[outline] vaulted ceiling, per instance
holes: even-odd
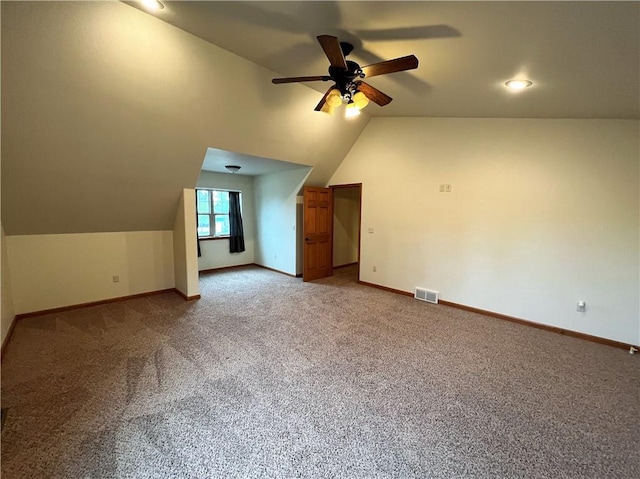
[[[324,184],[329,179],[368,122],[366,115],[352,121],[313,112],[305,106],[317,100],[314,91],[299,85],[271,91],[273,72],[120,2],[2,2],[2,224],[7,235],[172,229],[181,189],[195,187],[208,147],[313,167],[310,184]]]
[[[267,1],[241,2],[166,1],[166,7],[153,15],[284,76],[326,75],[328,62],[316,40],[316,35],[329,34],[352,43],[355,48],[349,58],[362,66],[414,53],[421,62],[417,70],[372,78],[370,83],[395,99],[384,109],[373,104],[365,110],[372,116],[569,118],[640,118],[640,3],[607,1],[472,2],[390,1]],[[504,82],[515,77],[533,80],[534,86],[516,95],[504,88]],[[324,81],[305,84],[323,94],[328,86]],[[279,84],[270,90],[291,88]],[[131,1],[131,5],[141,8],[139,2]]]
[[[141,10],[137,2],[24,2],[2,2],[2,225],[8,235],[171,229],[181,188],[194,187],[208,148],[313,167],[310,184],[326,184],[372,116],[518,117],[555,118],[639,118],[640,3],[627,2],[170,2],[156,15]],[[370,79],[370,83],[395,99],[384,108],[371,104],[355,121],[312,111],[326,88],[326,83],[272,85],[271,79],[278,76],[323,75],[328,63],[315,38],[319,34],[334,35],[356,46],[350,58],[364,65],[413,53],[420,59],[419,69]],[[535,85],[515,96],[503,87],[504,80],[524,76]]]

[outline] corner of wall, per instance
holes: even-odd
[[[198,272],[196,228],[196,214],[195,189],[184,188],[182,193],[176,214],[173,231],[175,288],[188,298],[196,297],[199,295]]]
[[[1,264],[1,275],[0,279],[1,285],[0,299],[1,303],[1,311],[0,324],[2,349],[4,352],[4,346],[15,319],[15,313],[13,305],[11,282],[10,273],[8,262],[8,257],[4,229],[0,224],[1,233],[0,242],[1,256],[0,260]]]
[[[299,219],[297,215],[297,200],[298,194],[312,171],[311,166],[298,169],[285,171],[256,177],[254,193],[256,217],[256,231],[257,245],[255,259],[256,264],[292,275],[298,274],[298,256],[297,237],[300,226]]]

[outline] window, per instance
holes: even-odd
[[[197,228],[197,233],[199,238],[223,237],[228,237],[230,233],[229,218],[229,192],[224,190],[204,189],[196,189],[197,211],[197,217],[198,221]]]

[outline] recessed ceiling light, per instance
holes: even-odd
[[[151,11],[156,11],[164,9],[164,6],[160,1],[156,0],[141,0],[142,5],[147,9]]]
[[[533,84],[531,81],[527,80],[510,80],[505,83],[505,84],[509,89],[514,90],[522,90],[529,87]]]

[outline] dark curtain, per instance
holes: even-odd
[[[197,248],[197,256],[199,257],[203,256],[201,254],[200,242],[197,230],[198,226],[198,220],[197,201],[197,189],[196,192],[196,228]]]
[[[242,219],[241,215],[240,196],[240,192],[229,192],[229,212],[230,234],[230,253],[236,253],[245,251],[244,237]]]

